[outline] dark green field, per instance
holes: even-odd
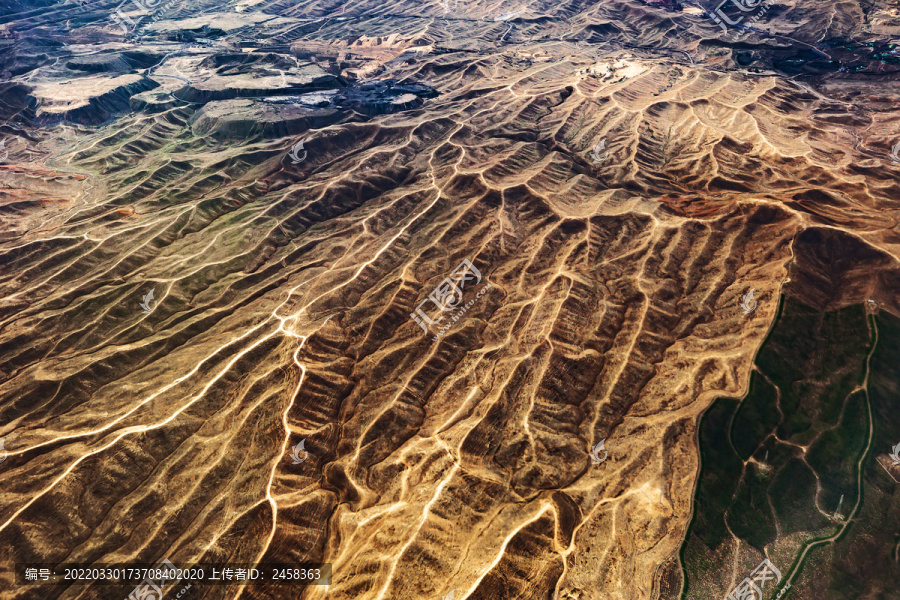
[[[770,599],[790,581],[792,587],[781,598],[820,600],[868,598],[900,598],[900,567],[896,550],[900,535],[900,501],[897,497],[898,485],[878,462],[900,441],[898,378],[900,371],[900,320],[884,313],[868,317],[862,304],[825,314],[786,298],[772,332],[759,352],[747,396],[742,399],[718,398],[700,423],[701,472],[696,492],[693,517],[681,555],[685,579],[683,600],[722,598],[767,556],[784,576],[777,586],[771,581],[762,591]],[[866,361],[871,352],[870,373],[866,382]]]

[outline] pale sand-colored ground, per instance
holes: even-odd
[[[58,128],[45,134],[43,167],[59,174],[36,177],[37,162],[1,172],[9,196],[51,180],[62,182],[63,209],[28,200],[3,220],[19,230],[0,245],[7,270],[2,282],[0,431],[10,455],[0,471],[0,555],[4,560],[133,561],[324,561],[334,564],[334,583],[326,588],[218,587],[200,590],[203,598],[442,598],[537,598],[631,600],[659,597],[662,576],[673,569],[688,522],[697,468],[696,419],[716,396],[742,394],[755,353],[773,319],[797,232],[812,227],[843,230],[896,257],[897,170],[887,153],[900,128],[889,112],[874,110],[848,128],[855,103],[830,101],[777,77],[731,74],[619,50],[555,42],[382,64],[386,75],[428,81],[443,93],[419,110],[324,126],[294,138],[194,138],[192,107],[127,116],[95,132]],[[462,259],[472,260],[484,279],[464,293],[467,302],[489,281],[492,286],[438,342],[408,316]],[[739,308],[740,298],[752,287],[760,304],[749,316]],[[70,587],[59,598],[100,598],[104,591]],[[609,459],[593,466],[588,451],[604,438]],[[855,302],[878,289],[859,286],[835,304]],[[303,138],[307,158],[295,165],[285,154]],[[309,457],[296,466],[287,454],[302,439]],[[151,288],[158,303],[145,315],[138,304]],[[175,57],[189,81],[194,63]],[[2,598],[33,598],[21,587]]]

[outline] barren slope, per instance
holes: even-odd
[[[651,599],[675,584],[699,463],[697,420],[715,397],[746,392],[751,363],[772,322],[791,264],[792,294],[810,304],[839,308],[874,296],[896,315],[898,167],[888,155],[900,132],[895,110],[897,87],[886,79],[873,90],[849,77],[827,95],[805,80],[727,66],[700,41],[718,35],[711,21],[631,1],[596,4],[498,5],[472,2],[456,12],[404,3],[303,3],[286,9],[273,2],[174,3],[140,41],[121,42],[99,8],[70,6],[7,20],[20,37],[67,12],[94,16],[68,32],[100,54],[131,48],[131,63],[99,61],[114,71],[83,76],[113,79],[128,69],[157,84],[133,88],[129,107],[100,97],[114,79],[61,99],[49,82],[74,76],[54,55],[16,76],[16,83],[39,91],[9,96],[7,164],[0,166],[3,233],[0,241],[0,433],[9,455],[0,467],[0,562],[330,562],[332,586],[196,586],[192,598],[352,599],[467,598]],[[410,315],[465,258],[481,275],[462,290],[468,310],[436,339],[452,312],[426,334]],[[121,598],[115,587],[18,587],[2,572],[0,598]],[[834,238],[858,263],[836,296],[822,297]],[[45,94],[83,110],[64,123],[41,118]],[[798,51],[791,41],[771,40],[765,58]],[[603,439],[609,458],[593,465],[588,451]],[[738,304],[751,287],[759,304],[748,316]],[[288,454],[303,439],[309,456],[297,465]],[[631,46],[661,47],[677,29],[679,44],[653,51]],[[263,47],[250,54],[238,47],[252,37]],[[191,47],[171,31],[204,38]]]

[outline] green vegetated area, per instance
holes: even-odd
[[[900,489],[900,467],[892,467],[888,455],[893,447],[900,442],[900,318],[880,311],[872,320],[877,331],[878,341],[871,358],[867,389],[872,411],[873,427],[872,443],[862,468],[862,503],[840,538],[833,544],[820,544],[811,550],[795,583],[795,599],[854,600],[862,598],[869,600],[894,600],[900,597]]]
[[[812,545],[801,570],[805,575],[813,561],[822,560],[824,547],[838,548],[848,536],[841,537],[838,546],[813,543],[835,536],[844,526],[859,498],[859,463],[869,443],[869,406],[863,385],[867,358],[874,342],[874,325],[861,305],[823,313],[789,298],[784,300],[776,324],[758,354],[748,393],[743,399],[717,398],[700,422],[701,471],[696,492],[694,514],[681,555],[685,579],[684,600],[724,598],[730,590],[735,567],[735,582],[741,582],[767,555],[786,579],[806,545]],[[846,596],[803,592],[804,578],[797,578],[786,597],[828,599]],[[778,587],[772,582],[762,590],[770,599],[787,582],[785,578]],[[834,586],[841,587],[844,576],[855,577],[855,573],[834,571]],[[840,504],[842,517],[834,515]]]

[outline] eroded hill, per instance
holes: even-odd
[[[782,293],[829,312],[877,298],[879,310],[896,314],[898,165],[890,155],[900,136],[891,64],[857,51],[864,68],[849,72],[806,49],[842,35],[866,41],[861,8],[810,10],[781,5],[774,39],[750,32],[734,43],[698,11],[639,2],[498,6],[481,3],[256,3],[244,1],[161,4],[118,24],[109,22],[112,2],[45,4],[4,16],[5,64],[11,78],[3,98],[6,162],[0,166],[4,230],[0,244],[0,433],[9,456],[0,466],[0,558],[5,562],[329,562],[333,585],[304,587],[245,584],[193,587],[195,598],[472,598],[626,599],[676,597],[702,454],[697,443],[700,417],[717,397],[741,397],[749,388],[753,360],[774,320]],[[18,586],[7,572],[2,598],[121,598],[132,588]],[[589,452],[602,440],[607,456],[597,464]],[[808,20],[824,24],[826,37],[811,35]]]

